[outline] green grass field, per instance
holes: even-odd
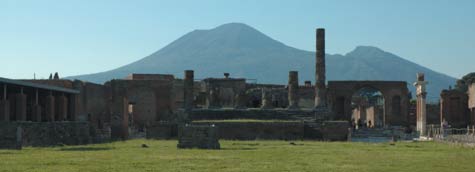
[[[475,171],[475,152],[473,148],[429,142],[409,143],[397,143],[393,145],[386,143],[376,144],[360,143],[297,141],[294,146],[285,141],[221,141],[222,150],[177,149],[175,140],[166,141],[148,140],[128,140],[130,141],[82,146],[70,146],[47,148],[34,148],[28,147],[21,150],[0,150],[0,171],[79,171],[83,172],[90,171],[220,171],[349,171],[373,171],[377,172],[390,171],[403,171],[407,172],[416,171],[447,172],[464,171],[471,172]],[[147,144],[150,148],[142,148],[141,144]]]

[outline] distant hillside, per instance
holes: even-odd
[[[156,52],[144,58],[130,64],[109,71],[86,75],[72,76],[67,78],[84,80],[92,82],[101,83],[114,78],[123,78],[131,73],[156,73],[173,74],[177,77],[182,77],[184,69],[195,69],[195,78],[216,77],[222,77],[223,72],[230,72],[232,77],[243,77],[251,79],[257,79],[257,83],[266,83],[283,84],[287,82],[288,70],[298,70],[300,82],[307,80],[314,82],[314,73],[315,53],[290,47],[269,37],[253,28],[247,25],[239,23],[230,23],[208,30],[195,30],[183,36]],[[375,47],[365,46],[360,46],[345,55],[326,55],[327,61],[327,80],[400,80],[409,82],[408,88],[414,90],[412,84],[415,80],[417,72],[424,72],[429,83],[428,88],[429,98],[434,99],[438,97],[441,89],[446,88],[450,85],[455,83],[455,78],[436,72]],[[309,33],[310,37],[315,33]]]

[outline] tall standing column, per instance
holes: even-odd
[[[73,84],[73,88],[79,91],[81,93],[77,94],[72,94],[70,97],[71,100],[70,103],[69,107],[70,111],[70,119],[68,120],[74,121],[79,120],[83,120],[87,119],[84,110],[83,98],[85,90],[85,85],[82,81],[76,80],[74,80]]]
[[[289,72],[288,89],[288,98],[289,104],[288,109],[298,109],[299,107],[299,97],[298,72],[296,71],[291,71]]]
[[[427,94],[426,89],[427,81],[425,81],[423,73],[418,73],[417,76],[417,81],[413,84],[416,88],[417,104],[416,116],[417,120],[416,130],[419,132],[421,136],[426,136],[426,96]]]
[[[316,31],[316,75],[315,96],[315,108],[326,107],[326,87],[325,80],[326,82],[325,73],[326,69],[325,68],[325,30],[322,28],[318,28]]]
[[[32,113],[31,118],[32,116],[32,121],[41,122],[41,112],[42,110],[40,105],[39,104],[39,96],[38,89],[35,89],[35,102],[32,109]]]
[[[52,94],[52,92],[50,92],[50,95],[46,96],[45,101],[45,112],[46,120],[51,122],[55,120],[55,98]]]
[[[3,90],[2,94],[3,96],[1,101],[0,99],[0,121],[9,121],[10,117],[10,104],[8,100],[7,99],[7,86],[5,83],[3,86]]]
[[[15,112],[16,120],[19,121],[26,121],[27,119],[26,115],[27,111],[27,98],[25,94],[23,92],[23,88],[21,88],[21,92],[15,96]]]
[[[69,110],[68,113],[69,115],[67,119],[70,121],[76,121],[77,119],[78,114],[79,112],[79,108],[78,110],[79,105],[78,105],[80,101],[79,99],[79,95],[75,94],[71,94],[69,99],[68,110]]]
[[[193,93],[194,75],[194,71],[192,70],[187,70],[185,71],[184,84],[184,93],[183,108],[187,111],[191,111],[193,108],[193,101],[194,97]]]
[[[68,100],[65,95],[61,95],[57,97],[57,102],[56,100],[57,106],[57,114],[56,112],[57,119],[55,119],[59,121],[63,121],[67,120],[68,108]]]

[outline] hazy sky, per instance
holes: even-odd
[[[173,0],[130,1],[110,0],[40,0],[29,1],[13,0],[0,0],[0,77],[17,78],[32,78],[34,73],[40,78],[46,78],[52,72],[58,72],[63,76],[93,73],[112,69],[140,59],[158,50],[183,35],[195,29],[210,29],[225,23],[236,22],[246,23],[273,38],[290,46],[306,50],[314,51],[315,41],[314,29],[318,27],[326,27],[327,52],[333,54],[345,54],[359,45],[368,45],[375,46],[437,71],[456,77],[460,77],[469,72],[475,71],[475,0],[350,0],[342,1],[290,0],[286,1],[272,0],[191,0],[187,1]]]

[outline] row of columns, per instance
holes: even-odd
[[[27,121],[27,95],[23,93],[23,88],[20,89],[20,93],[13,95],[14,96],[12,103],[7,97],[7,86],[5,83],[3,86],[3,96],[0,102],[0,121],[11,121],[10,117],[12,110],[14,110],[15,120],[18,121]],[[44,115],[46,121],[54,121],[56,120],[63,121],[68,119],[68,98],[63,95],[54,97],[51,91],[49,95],[45,97],[45,104]],[[39,90],[36,88],[35,93],[34,102],[31,109],[31,121],[41,122],[43,109],[39,103]],[[9,109],[13,107],[14,109]],[[10,104],[13,103],[13,106]]]
[[[326,93],[326,74],[325,63],[325,30],[322,28],[318,28],[316,31],[316,68],[315,75],[316,79],[315,92],[315,108],[326,108],[327,104]],[[288,109],[298,109],[299,107],[298,102],[299,104],[298,87],[299,89],[298,80],[298,71],[289,71],[288,95],[288,99],[289,103]],[[190,70],[185,71],[184,88],[184,109],[189,110],[193,108],[193,72],[194,71]],[[262,91],[262,103],[261,108],[272,108],[271,95],[269,90],[264,88]]]
[[[288,90],[288,98],[289,104],[288,109],[299,109],[299,88],[298,71],[289,71]],[[193,92],[194,74],[194,70],[186,70],[184,73],[184,95],[183,106],[184,110],[189,111],[193,109]],[[272,94],[270,89],[262,88],[262,102],[261,109],[267,109],[272,108]],[[242,96],[241,94],[237,96]],[[237,106],[242,106],[241,104]]]

